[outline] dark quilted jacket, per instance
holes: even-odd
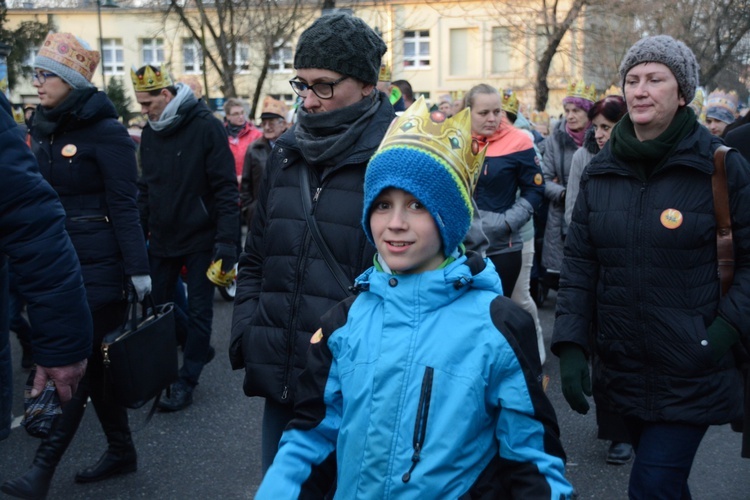
[[[67,214],[66,227],[80,260],[89,303],[92,310],[109,303],[125,299],[126,276],[150,274],[149,265],[143,233],[136,204],[136,186],[137,172],[135,146],[126,129],[117,119],[115,108],[105,94],[99,90],[80,109],[58,122],[55,132],[47,136],[41,136],[36,128],[32,127],[32,149],[37,158],[42,174],[58,194]]]
[[[716,364],[712,360],[706,329],[719,314],[737,329],[745,339],[750,332],[747,316],[750,304],[750,166],[734,151],[726,157],[736,259],[735,282],[728,294],[720,300],[711,176],[714,169],[711,155],[720,142],[698,124],[667,161],[645,183],[636,176],[632,167],[613,157],[608,143],[584,173],[565,246],[552,350],[557,353],[561,342],[575,342],[589,352],[592,344],[603,365],[593,379],[621,413],[648,421],[685,422],[697,424],[723,424],[741,415],[742,394],[740,376],[730,352]],[[672,229],[664,211],[671,210],[673,221],[678,210],[683,222]],[[588,336],[590,321],[596,322],[592,340]]]
[[[241,259],[233,321],[230,357],[234,369],[246,368],[244,391],[249,396],[264,396],[283,403],[293,403],[295,382],[302,368],[311,336],[320,327],[320,317],[347,295],[336,282],[311,237],[304,217],[300,192],[299,170],[304,169],[310,180],[311,196],[316,195],[313,210],[323,237],[352,284],[357,276],[371,265],[375,250],[367,240],[361,225],[364,174],[368,161],[378,146],[394,115],[391,105],[381,105],[362,137],[353,145],[349,157],[339,165],[319,170],[309,165],[301,155],[292,128],[279,138],[268,160],[254,217]]]

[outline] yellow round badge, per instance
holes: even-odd
[[[541,174],[537,173],[534,177],[534,184],[538,186],[542,184],[543,182],[543,178]]]
[[[679,210],[670,208],[663,211],[660,217],[660,220],[663,226],[668,229],[674,229],[679,228],[683,221],[683,216]]]
[[[73,144],[66,144],[62,149],[62,156],[68,158],[72,157],[76,154],[77,150],[77,147]]]

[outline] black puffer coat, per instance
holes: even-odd
[[[268,160],[254,217],[241,259],[233,320],[230,358],[234,369],[246,368],[244,391],[249,396],[261,396],[291,404],[294,400],[294,385],[303,367],[311,336],[320,326],[320,317],[347,295],[333,277],[310,235],[302,208],[299,172],[303,168],[309,177],[314,213],[324,239],[352,283],[359,274],[371,265],[375,249],[368,241],[361,226],[364,174],[368,161],[375,151],[394,116],[393,108],[386,102],[377,111],[363,136],[353,146],[347,159],[335,166],[319,171],[307,163],[301,154],[292,128],[279,138]]]
[[[42,137],[36,127],[32,126],[32,149],[38,161],[42,174],[58,194],[67,214],[66,227],[80,260],[89,304],[92,311],[102,306],[125,298],[126,276],[150,274],[149,265],[143,233],[136,204],[136,182],[137,174],[135,145],[124,126],[119,121],[114,107],[104,92],[99,91],[92,95],[80,109],[59,120],[53,133]]]
[[[69,365],[91,356],[92,324],[77,256],[65,230],[65,214],[56,194],[39,173],[37,163],[25,143],[20,130],[12,119],[10,106],[4,95],[0,93],[0,159],[0,273],[0,285],[5,284],[6,254],[19,277],[18,286],[28,305],[28,314],[33,326],[33,360],[41,366],[51,367]],[[0,335],[8,336],[8,287],[0,286]],[[4,379],[0,368],[0,382],[5,381],[10,385],[10,379]],[[0,386],[0,399],[4,391]]]
[[[602,362],[602,372],[595,374],[594,381],[622,414],[648,421],[679,422],[698,424],[723,424],[739,416],[742,410],[741,380],[731,352],[714,364],[706,331],[718,313],[746,339],[750,331],[747,315],[750,307],[750,166],[735,151],[726,156],[735,249],[736,268],[733,286],[721,301],[717,274],[716,229],[712,192],[713,152],[720,142],[698,124],[679,145],[671,157],[645,182],[638,178],[633,168],[613,156],[608,142],[584,172],[565,247],[552,349],[557,355],[561,342],[574,342],[590,353],[589,322],[595,321],[593,345]]]

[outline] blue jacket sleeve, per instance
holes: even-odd
[[[307,366],[300,376],[297,402],[295,406],[295,417],[282,436],[278,452],[271,467],[267,472],[257,493],[256,499],[300,498],[303,491],[303,498],[324,498],[331,486],[336,473],[335,462],[335,448],[342,417],[342,396],[337,367],[327,343],[327,338],[320,329],[312,338],[307,360]]]
[[[34,360],[39,365],[49,367],[68,365],[89,357],[92,347],[92,325],[77,255],[65,230],[65,213],[55,192],[41,176],[36,161],[12,118],[7,100],[2,96],[0,102],[0,176],[3,180],[0,187],[0,251],[8,256],[18,277],[19,291],[26,301],[33,332],[32,344]]]

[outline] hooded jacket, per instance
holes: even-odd
[[[544,184],[541,169],[531,138],[524,132],[517,129],[504,119],[495,134],[487,139],[487,149],[484,164],[480,172],[474,195],[481,219],[483,230],[489,240],[489,246],[486,251],[486,255],[492,255],[522,250],[523,244],[519,231],[530,219],[535,210],[539,210],[544,194]]]
[[[38,161],[41,173],[57,193],[66,212],[66,228],[80,261],[89,304],[92,311],[104,305],[126,299],[127,276],[148,275],[150,270],[143,232],[140,226],[136,198],[137,169],[134,143],[123,125],[118,122],[115,108],[104,92],[98,91],[91,96],[81,108],[61,118],[50,135],[41,135],[37,126],[31,126],[32,149]]]
[[[562,263],[564,238],[567,232],[567,225],[564,220],[564,202],[561,197],[567,188],[572,157],[579,148],[567,132],[565,128],[565,120],[560,120],[554,128],[551,134],[544,140],[543,171],[545,184],[545,195],[549,200],[549,205],[541,259],[542,265],[550,270],[559,271]]]
[[[142,174],[139,184],[138,206],[144,231],[149,233],[149,253],[159,257],[176,257],[198,252],[211,252],[216,242],[236,244],[239,224],[239,195],[233,160],[225,129],[201,100],[192,100],[186,109],[178,110],[185,115],[180,124],[156,133],[149,124],[142,131],[140,151]]]
[[[371,267],[357,279],[358,297],[342,302],[323,317],[321,330],[311,338],[307,367],[301,378],[295,417],[284,434],[277,457],[264,478],[256,499],[318,497],[319,477],[335,458],[337,465],[337,498],[425,499],[435,498],[569,498],[573,489],[564,477],[564,457],[553,407],[542,391],[541,369],[534,341],[523,349],[517,338],[535,338],[532,317],[502,295],[499,276],[490,262],[473,253],[470,259],[463,255],[444,268],[419,274],[395,275]]]
[[[712,194],[713,152],[721,142],[697,123],[693,131],[677,145],[673,154],[644,182],[636,175],[637,165],[630,165],[613,156],[609,141],[584,172],[566,243],[552,349],[558,355],[561,342],[575,342],[588,353],[594,348],[603,363],[594,380],[622,415],[653,422],[677,422],[697,424],[724,424],[739,416],[742,410],[741,380],[731,352],[714,364],[706,331],[718,314],[731,324],[745,340],[750,332],[747,316],[750,306],[750,167],[740,155],[731,151],[726,157],[726,163],[735,252],[734,284],[722,299],[717,271],[716,226]],[[593,321],[595,335],[589,340],[588,332]]]
[[[311,193],[303,193],[312,199],[313,214],[324,240],[351,282],[371,264],[374,250],[361,227],[364,175],[367,164],[377,148],[394,116],[392,107],[382,93],[378,93],[381,104],[358,141],[352,144],[345,159],[334,165],[326,167],[310,165],[303,157],[292,127],[278,139],[267,163],[254,216],[239,265],[229,357],[234,369],[245,368],[244,390],[246,395],[267,397],[288,405],[293,402],[296,381],[304,364],[309,339],[319,326],[320,316],[349,294],[337,284],[310,234],[301,201],[300,171],[309,178]]]

